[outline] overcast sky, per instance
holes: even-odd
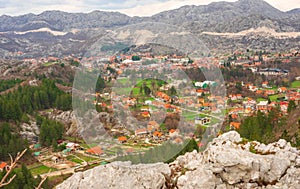
[[[33,13],[38,14],[46,10],[59,10],[69,12],[90,12],[94,10],[113,11],[118,11],[126,14],[130,16],[150,16],[159,12],[172,9],[178,8],[185,5],[205,5],[215,1],[221,1],[219,0],[0,0],[0,15],[6,14],[7,15],[19,15],[29,13]],[[290,10],[296,8],[300,8],[300,0],[265,0],[273,6],[283,11]],[[232,2],[237,0],[224,0]]]

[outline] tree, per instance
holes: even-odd
[[[235,86],[238,91],[238,92],[242,92],[242,86],[241,82],[236,82],[236,86]]]
[[[170,89],[170,94],[172,95],[176,95],[177,92],[176,91],[175,87],[173,85]]]
[[[296,107],[295,101],[291,100],[290,102],[289,100],[288,109],[287,110],[289,114],[292,110],[296,109],[297,105]]]
[[[138,56],[136,55],[135,55],[133,56],[132,57],[132,61],[138,61],[142,59]]]
[[[19,161],[22,156],[26,153],[27,149],[26,149],[21,152],[22,153],[17,153],[17,155],[15,159],[12,158],[12,156],[10,156],[11,160],[11,163],[10,163],[8,171],[5,173],[0,182],[0,188],[1,188],[8,185],[15,179],[16,175],[15,173],[11,178],[8,179],[8,178],[10,175],[10,174],[16,166],[18,161]]]
[[[144,86],[144,91],[145,95],[149,96],[151,92],[150,88],[148,86]]]

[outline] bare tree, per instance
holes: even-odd
[[[11,161],[10,165],[8,166],[8,170],[0,182],[0,188],[6,186],[12,182],[16,176],[16,174],[14,174],[8,181],[7,179],[10,174],[15,167],[16,167],[17,163],[24,154],[26,153],[27,149],[23,150],[20,154],[20,152],[18,152],[16,157],[14,160],[10,154],[9,154]]]
[[[42,189],[42,186],[43,184],[46,180],[47,179],[49,174],[50,174],[51,170],[52,169],[50,169],[47,175],[41,180],[39,184],[35,189]]]
[[[10,165],[8,166],[8,170],[2,179],[1,178],[0,184],[0,188],[1,188],[8,185],[13,181],[16,176],[16,174],[15,174],[8,180],[7,181],[8,177],[14,168],[16,167],[17,163],[25,153],[26,153],[27,149],[25,149],[21,152],[22,153],[18,152],[16,157],[14,160],[10,154],[9,154],[11,161]],[[48,176],[47,174],[41,181],[37,187],[34,189],[42,189],[42,186],[43,184],[46,180]],[[51,170],[50,170],[48,174],[49,174]]]

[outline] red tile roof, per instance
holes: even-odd
[[[85,151],[88,153],[97,155],[101,155],[103,152],[103,150],[98,146],[94,146],[96,147],[91,148]]]
[[[0,167],[0,169],[2,169],[6,167],[7,165],[7,163],[5,162],[1,162]]]

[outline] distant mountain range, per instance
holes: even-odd
[[[300,47],[300,9],[295,9],[287,12],[283,12],[273,7],[262,0],[240,0],[232,3],[228,2],[217,2],[202,6],[184,6],[178,9],[162,12],[150,17],[132,17],[116,12],[108,12],[96,11],[89,13],[69,13],[58,11],[47,11],[37,15],[33,14],[29,14],[13,17],[5,15],[0,16],[0,55],[8,57],[19,51],[23,52],[25,57],[48,56],[46,55],[61,56],[73,53],[79,55],[83,55],[88,47],[109,31],[120,30],[124,27],[137,24],[135,30],[144,30],[139,27],[147,23],[159,23],[152,26],[158,31],[163,30],[171,26],[181,27],[180,29],[192,33],[201,39],[210,49],[214,48],[220,51],[231,50],[242,48],[252,48],[257,49],[280,50]],[[256,28],[260,28],[259,32],[254,32]]]

